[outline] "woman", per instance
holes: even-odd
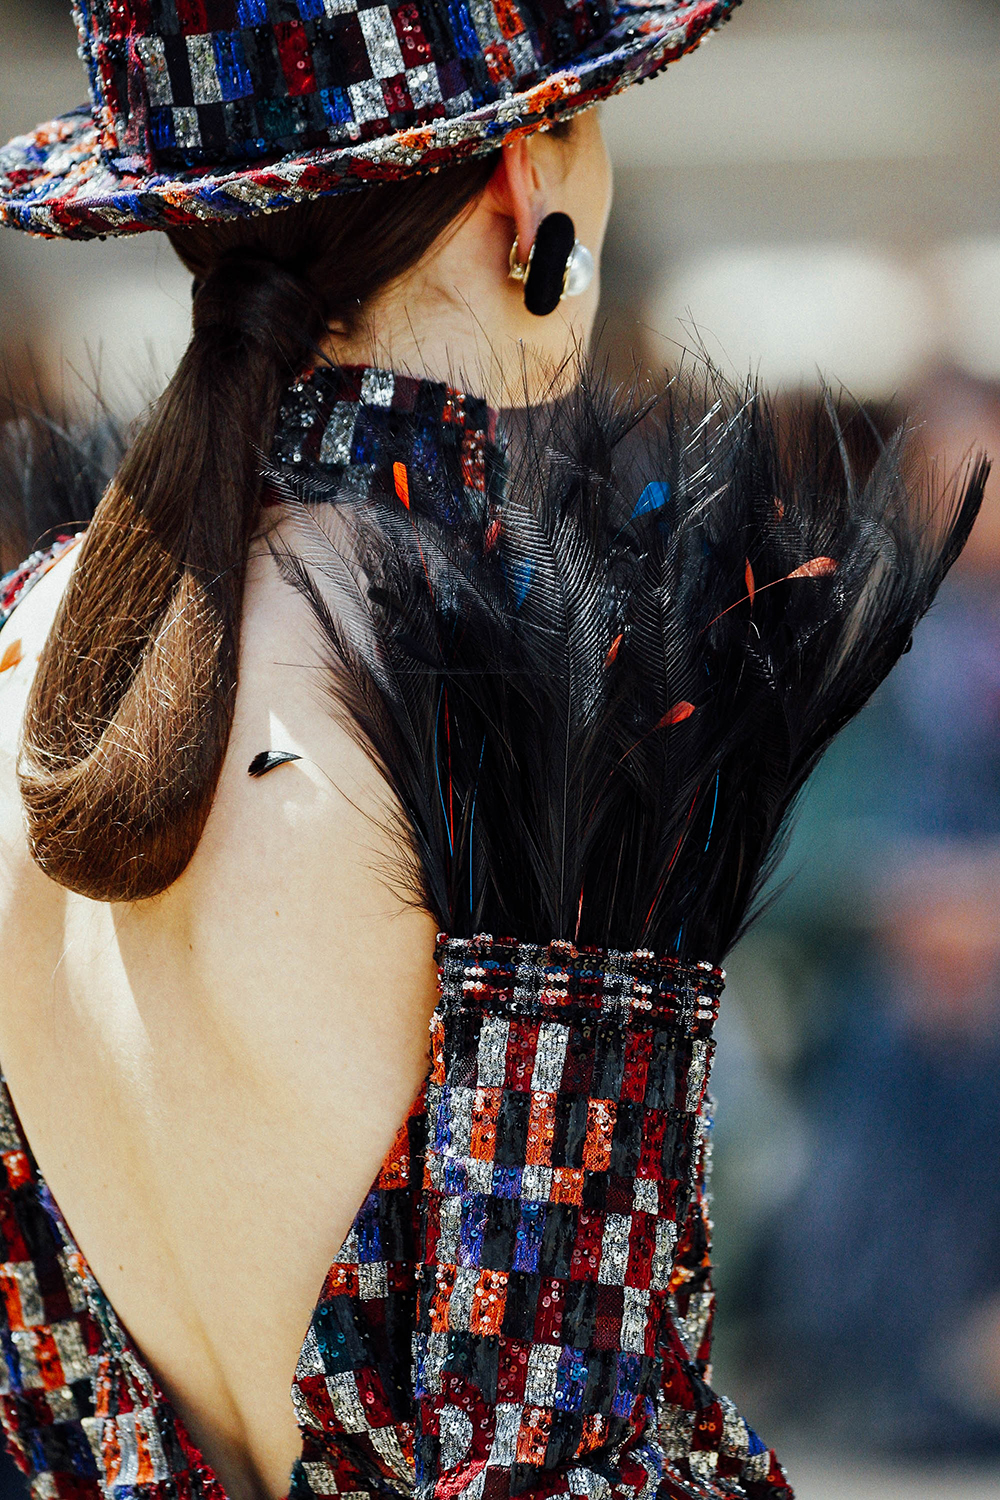
[[[856,487],[811,433],[784,468],[762,405],[720,398],[705,422],[668,400],[658,433],[628,447],[634,423],[570,359],[594,322],[599,255],[611,190],[595,102],[689,50],[730,8],[707,0],[650,7],[406,4],[359,9],[338,0],[177,0],[176,5],[77,5],[94,103],[0,153],[0,215],[15,228],[68,237],[163,228],[194,277],[192,342],[173,381],[112,480],[79,546],[64,541],[7,580],[0,648],[0,1048],[7,1084],[3,1210],[7,1440],[39,1495],[311,1494],[786,1496],[781,1468],[733,1409],[706,1385],[712,1304],[707,1247],[705,1085],[721,972],[791,798],[828,740],[889,670],[972,525],[981,476],[937,529],[915,518],[893,451]],[[512,410],[502,422],[460,379]]]

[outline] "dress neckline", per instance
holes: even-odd
[[[190,1432],[174,1401],[165,1393],[147,1358],[116,1312],[83,1253],[36,1160],[17,1111],[5,1075],[0,1070],[0,1149],[6,1159],[13,1150],[23,1158],[20,1169],[22,1185],[33,1184],[39,1203],[56,1229],[70,1275],[76,1279],[88,1312],[101,1332],[102,1354],[119,1360],[125,1381],[135,1386],[140,1408],[158,1415],[153,1429],[147,1431],[147,1451],[143,1454],[141,1441],[114,1456],[120,1465],[134,1464],[135,1474],[106,1476],[105,1494],[111,1486],[178,1479],[178,1475],[155,1450],[155,1442],[162,1439],[163,1416],[167,1416],[189,1471],[197,1474],[204,1500],[229,1500],[229,1493]],[[396,1171],[405,1148],[409,1121],[423,1108],[426,1081],[417,1094],[325,1275],[312,1309],[289,1384],[289,1399],[295,1409],[295,1392],[300,1367],[308,1358],[316,1316],[323,1305],[325,1293],[350,1244],[356,1238],[368,1201],[387,1171]],[[299,1421],[300,1451],[290,1470],[289,1489],[303,1455],[307,1438]]]

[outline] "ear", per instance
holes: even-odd
[[[520,262],[526,263],[539,224],[545,212],[547,191],[532,145],[534,138],[518,137],[503,144],[501,158],[487,187],[487,198],[493,210],[511,221],[510,239],[518,238]]]

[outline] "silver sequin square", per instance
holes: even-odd
[[[306,1476],[311,1490],[314,1494],[328,1496],[335,1496],[340,1493],[335,1476],[330,1465],[324,1462],[304,1461],[301,1466]]]
[[[159,37],[140,37],[135,40],[136,51],[142,64],[144,81],[149,102],[152,107],[170,107],[173,103],[172,87],[167,66],[163,39]]]
[[[472,1308],[479,1272],[477,1267],[460,1267],[456,1269],[454,1286],[449,1303],[449,1325],[452,1330],[468,1331]]]
[[[509,1032],[509,1022],[503,1018],[489,1015],[484,1018],[480,1033],[478,1049],[478,1083],[485,1087],[501,1087],[504,1083],[506,1068],[506,1054]]]
[[[190,150],[200,149],[202,144],[197,111],[194,107],[178,106],[173,109],[172,114],[175,141],[178,148]]]
[[[538,65],[533,45],[527,31],[507,40],[508,51],[515,70],[515,75],[519,78],[534,72]]]
[[[22,1384],[25,1389],[40,1389],[44,1383],[37,1363],[33,1336],[29,1330],[12,1330],[11,1339],[17,1354]]]
[[[658,1185],[654,1180],[646,1178],[636,1178],[634,1186],[633,1205],[636,1212],[641,1212],[656,1215],[659,1211],[659,1198]]]
[[[440,1206],[440,1234],[436,1254],[439,1264],[452,1264],[457,1262],[461,1220],[461,1199],[455,1195],[442,1198]]]
[[[523,1201],[547,1202],[551,1195],[553,1175],[551,1167],[540,1165],[530,1165],[523,1168],[522,1181],[522,1197]]]
[[[78,1324],[67,1320],[51,1324],[51,1332],[58,1351],[65,1379],[68,1383],[88,1377],[91,1372],[91,1363]]]
[[[687,1111],[693,1112],[699,1109],[708,1066],[709,1045],[704,1039],[692,1042],[692,1055],[688,1079],[686,1106]]]
[[[540,1026],[531,1081],[532,1092],[556,1092],[561,1085],[570,1028],[557,1023],[545,1022]]]
[[[73,1421],[80,1415],[72,1391],[64,1386],[46,1392],[46,1400],[55,1423]]]
[[[464,90],[459,94],[445,100],[445,113],[448,118],[455,118],[470,111],[473,107],[473,100],[470,90]]]
[[[395,387],[395,377],[393,373],[375,368],[367,368],[363,374],[361,389],[361,399],[364,404],[387,408],[391,406]],[[370,12],[365,12],[361,15],[370,14]]]
[[[503,36],[498,24],[495,11],[491,0],[469,0],[469,10],[478,39],[484,48],[492,43],[503,42]]]
[[[469,1193],[480,1193],[488,1195],[492,1192],[493,1182],[494,1164],[490,1161],[471,1158],[466,1162],[467,1176],[467,1188]]]
[[[659,1219],[656,1226],[655,1247],[651,1270],[651,1288],[658,1290],[667,1289],[672,1271],[677,1234],[676,1223],[665,1219]]]
[[[422,109],[441,102],[441,92],[435,64],[428,63],[406,70],[406,83],[415,108]]]
[[[359,1395],[355,1378],[353,1372],[341,1372],[326,1377],[326,1388],[336,1417],[347,1433],[365,1433],[370,1429]]]
[[[631,1222],[630,1215],[610,1214],[606,1216],[602,1237],[601,1260],[598,1276],[598,1282],[603,1285],[623,1286],[628,1261],[629,1237]]]
[[[624,1289],[624,1305],[620,1338],[622,1351],[641,1354],[645,1352],[646,1333],[649,1320],[649,1293],[645,1289],[627,1286]]]
[[[722,1450],[727,1456],[745,1459],[749,1456],[749,1435],[747,1425],[730,1399],[721,1396],[720,1402],[723,1412]]]
[[[448,1090],[450,1143],[446,1153],[450,1156],[463,1157],[470,1155],[473,1106],[476,1091],[471,1088],[457,1086]]]
[[[358,411],[357,405],[350,403],[338,403],[334,408],[323,435],[319,457],[320,464],[330,465],[345,465],[350,462],[353,433]]]
[[[17,1262],[10,1266],[16,1281],[20,1298],[23,1321],[29,1327],[45,1323],[45,1314],[35,1270],[32,1264],[25,1262]]]
[[[388,1297],[387,1270],[384,1260],[368,1263],[358,1263],[359,1295],[362,1301],[383,1300]]]
[[[348,86],[348,91],[355,120],[360,124],[388,117],[388,113],[381,85],[378,79],[369,79]]]
[[[570,1495],[575,1500],[611,1500],[613,1492],[610,1480],[591,1469],[575,1468],[567,1472],[567,1483]]]
[[[119,1470],[116,1480],[117,1485],[134,1486],[138,1481],[139,1455],[136,1437],[136,1413],[120,1413],[114,1418],[118,1443]]]
[[[521,1407],[515,1404],[501,1403],[496,1408],[495,1432],[488,1463],[490,1468],[509,1469],[515,1464],[517,1440],[521,1418]]]
[[[373,75],[377,78],[391,77],[404,71],[402,55],[389,8],[383,5],[359,11],[358,18],[364,37]]]
[[[217,72],[212,37],[206,33],[187,37],[186,42],[195,104],[222,103],[222,93]]]
[[[558,1367],[561,1352],[561,1345],[535,1344],[530,1348],[525,1389],[525,1399],[527,1403],[542,1407],[553,1407],[557,1385]]]

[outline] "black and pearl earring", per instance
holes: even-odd
[[[565,296],[577,296],[586,291],[593,279],[595,267],[592,253],[577,240],[572,219],[564,213],[554,212],[544,217],[539,224],[526,263],[522,265],[518,258],[518,237],[514,239],[509,258],[509,277],[523,283],[524,302],[528,311],[539,316],[551,314]]]

